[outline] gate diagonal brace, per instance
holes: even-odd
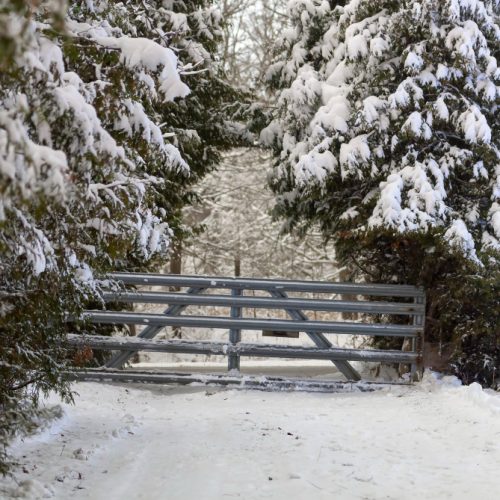
[[[359,373],[355,370],[349,362],[338,360],[332,360],[332,362],[343,375],[349,380],[358,381],[362,378]],[[327,349],[333,347],[331,343],[323,334],[319,333],[307,332],[307,327],[305,327],[304,331],[315,344],[318,347]],[[292,319],[297,320],[308,321],[308,317],[302,310],[286,309],[286,311]],[[269,292],[273,297],[280,298],[288,298],[288,294],[286,292],[278,290],[269,290]]]
[[[128,351],[123,351],[113,356],[104,366],[108,368],[122,368],[125,363],[138,351],[136,350],[130,350]],[[154,338],[165,326],[160,326],[152,325],[143,329],[137,337],[148,339]],[[165,310],[163,314],[173,316],[177,316],[189,306],[187,305],[180,304],[178,305],[171,305]],[[189,294],[194,294],[203,292],[207,288],[203,287],[190,287],[186,293]]]

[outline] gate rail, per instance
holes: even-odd
[[[95,335],[68,335],[68,343],[74,347],[88,346],[94,349],[118,351],[106,364],[105,368],[121,368],[137,351],[227,355],[229,371],[239,371],[241,356],[331,360],[349,381],[359,381],[361,377],[348,361],[367,361],[410,364],[413,379],[423,371],[423,347],[425,316],[425,291],[415,286],[277,280],[263,279],[206,277],[134,273],[112,273],[110,278],[126,286],[163,286],[172,289],[188,289],[176,292],[123,290],[103,292],[103,299],[107,302],[144,303],[164,304],[168,306],[162,314],[106,311],[85,311],[82,318],[96,324],[146,325],[137,337],[110,337]],[[409,340],[410,351],[370,349],[350,349],[334,347],[325,335],[332,333],[384,337],[401,337]],[[277,332],[305,332],[316,347],[241,343],[241,330],[271,330]],[[229,342],[218,342],[175,340],[158,340],[153,338],[166,326],[229,329]],[[304,311],[360,313],[366,315],[393,315],[405,319],[409,324],[370,322],[310,320]],[[206,306],[230,308],[230,317],[200,315],[196,316],[180,314],[189,306]],[[285,310],[291,319],[245,318],[242,311],[246,309]],[[317,294],[335,294],[334,298],[313,299],[288,296],[288,292],[313,292]],[[268,292],[270,297],[244,296],[245,291],[256,290]],[[337,295],[369,297],[369,300],[338,300]],[[210,289],[229,290],[230,294],[207,295],[203,293]],[[371,297],[384,297],[383,301],[372,300]]]

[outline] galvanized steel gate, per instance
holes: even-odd
[[[121,376],[115,370],[121,368],[137,351],[228,355],[228,371],[233,375],[239,371],[241,356],[331,360],[348,381],[358,381],[362,378],[349,362],[358,360],[389,363],[410,364],[413,379],[422,372],[425,307],[425,291],[413,286],[231,278],[131,273],[114,273],[109,277],[127,286],[159,286],[178,291],[139,291],[132,289],[104,292],[104,301],[112,302],[165,304],[164,314],[104,311],[85,311],[84,318],[95,324],[145,325],[137,337],[116,337],[69,334],[68,339],[71,346],[117,351],[101,370],[86,373],[86,378],[134,378],[128,370]],[[401,337],[409,339],[410,351],[369,349],[348,349],[335,347],[327,338],[327,334],[344,334],[366,336]],[[270,330],[276,332],[305,332],[316,347],[266,345],[241,342],[241,330]],[[218,342],[153,339],[165,326],[180,327],[200,327],[229,330],[228,342]],[[311,320],[304,311],[360,313],[366,318],[375,315],[389,315],[406,319],[405,324],[393,323],[342,321],[323,321]],[[206,306],[230,308],[230,317],[181,315],[188,306]],[[291,319],[248,318],[243,316],[244,309],[284,310]],[[316,299],[288,296],[297,292],[311,292],[334,297]],[[248,292],[265,291],[269,296],[249,296],[244,294]],[[229,290],[230,294],[207,294],[203,292],[214,290]],[[184,378],[179,375],[173,381],[196,381],[196,377]],[[357,296],[363,300],[341,300],[344,295]],[[134,380],[149,379],[159,381],[146,374],[137,376]],[[223,380],[228,383],[228,377],[216,376],[212,381]],[[372,298],[386,298],[380,302]]]

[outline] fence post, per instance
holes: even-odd
[[[239,354],[234,353],[230,353],[228,357],[228,371],[240,371],[240,358]],[[238,344],[241,340],[241,329],[230,329],[229,334],[229,339],[230,343],[234,345]],[[233,306],[231,308],[231,318],[242,318],[242,312],[241,307]],[[242,296],[242,290],[240,289],[231,289],[231,296]]]
[[[418,337],[412,339],[412,351],[418,354],[418,358],[417,362],[411,365],[411,378],[413,381],[417,381],[422,378],[424,369],[423,360],[423,346],[424,342],[423,335],[425,320],[425,311],[421,314],[415,315],[413,321],[413,325],[421,327],[421,331],[418,333]],[[425,294],[414,298],[415,305],[425,305]]]

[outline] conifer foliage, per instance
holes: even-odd
[[[209,0],[120,2],[108,0],[26,2],[15,0],[0,0],[0,447],[0,472],[4,471],[4,444],[14,432],[29,427],[39,393],[55,389],[68,398],[71,392],[61,375],[68,352],[64,349],[65,317],[77,314],[89,300],[96,300],[104,273],[115,268],[144,269],[166,254],[177,219],[176,208],[185,201],[190,183],[213,165],[217,149],[231,143],[242,135],[222,105],[230,89],[219,80],[212,60],[220,34],[220,16]],[[211,110],[204,109],[211,91]]]
[[[147,17],[149,23],[156,23],[167,34],[170,47],[175,51],[182,69],[182,77],[190,89],[189,98],[166,102],[163,111],[163,121],[167,123],[171,143],[178,148],[183,158],[189,165],[189,177],[184,177],[180,183],[175,175],[166,178],[155,202],[164,207],[170,215],[170,225],[179,240],[192,230],[183,223],[182,208],[196,197],[194,186],[206,173],[212,171],[220,160],[220,152],[234,146],[247,143],[250,138],[240,121],[245,116],[248,106],[248,96],[226,82],[218,58],[223,35],[223,19],[218,3],[211,0],[171,0],[156,3],[163,6],[158,15],[153,13]],[[146,23],[138,28],[138,36],[148,36],[150,27]],[[165,15],[165,8],[170,14]]]
[[[326,237],[335,239],[338,257],[355,268],[363,279],[420,283],[429,287],[430,340],[449,340],[458,323],[464,325],[460,313],[443,333],[436,304],[442,305],[455,291],[445,284],[450,277],[484,275],[489,293],[494,292],[500,246],[500,145],[498,111],[500,92],[500,70],[496,62],[500,51],[499,2],[495,0],[352,0],[340,3],[315,0],[293,0],[288,4],[293,26],[282,36],[282,54],[269,74],[271,86],[279,91],[278,108],[272,122],[262,134],[263,141],[274,148],[277,163],[270,183],[277,195],[276,213],[285,219],[288,230],[317,222]],[[493,373],[499,362],[499,342],[494,326],[488,330],[493,348],[488,362]],[[499,312],[495,299],[481,310],[495,323],[492,313]]]

